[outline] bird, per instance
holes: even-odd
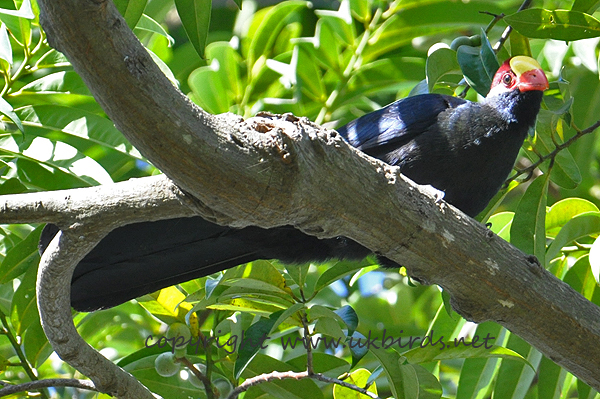
[[[418,184],[429,185],[443,193],[443,199],[472,218],[481,212],[500,189],[513,167],[523,142],[535,126],[544,91],[549,87],[548,79],[537,61],[527,56],[516,56],[506,60],[495,73],[488,96],[477,103],[452,96],[428,93],[404,98],[350,122],[336,130],[349,144],[369,155],[400,168],[400,172]],[[371,254],[370,250],[346,237],[320,239],[306,234],[290,225],[268,229],[254,227],[234,228],[215,224],[197,216],[131,224],[113,230],[76,266],[71,283],[71,305],[77,311],[92,311],[109,308],[149,293],[258,259],[277,259],[286,264],[298,264],[331,260],[360,260]],[[41,234],[39,249],[41,254],[58,231],[58,227],[48,223]],[[380,264],[387,266],[400,266],[392,261],[379,256]]]

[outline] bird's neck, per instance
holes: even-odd
[[[521,92],[517,90],[506,92],[486,98],[481,105],[488,106],[505,122],[509,124],[516,124],[527,131],[535,125],[537,115],[540,109],[543,93],[544,92],[536,90],[534,91]]]

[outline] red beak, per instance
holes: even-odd
[[[533,69],[522,73],[519,78],[519,82],[516,87],[522,92],[534,90],[538,90],[543,91],[549,88],[549,83],[545,74],[541,69]]]

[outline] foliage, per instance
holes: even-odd
[[[211,9],[210,1],[120,0],[115,2],[131,27],[164,70],[199,106],[212,113],[233,112],[248,117],[259,111],[291,112],[334,127],[401,97],[424,91],[466,95],[473,100],[485,93],[499,60],[518,54],[530,54],[538,59],[550,77],[551,89],[546,93],[535,136],[525,143],[518,168],[541,159],[538,171],[516,174],[478,219],[491,223],[492,230],[527,253],[536,255],[545,267],[596,304],[600,304],[600,210],[600,139],[584,132],[600,115],[598,64],[599,21],[594,17],[598,1],[546,1],[544,7],[517,12],[519,1],[343,0],[337,9],[312,9],[306,1],[288,0],[260,10],[252,0],[235,7]],[[306,368],[308,343],[320,343],[312,352],[315,371],[397,398],[514,398],[597,397],[596,393],[513,334],[494,323],[470,324],[448,308],[436,287],[414,287],[409,279],[395,271],[383,274],[370,258],[360,263],[337,262],[289,267],[266,259],[173,287],[107,311],[73,315],[82,338],[124,367],[155,392],[170,398],[223,396],[245,379],[273,371],[301,371]],[[28,0],[0,0],[0,71],[5,79],[0,92],[1,129],[0,134],[0,192],[4,194],[89,186],[158,173],[117,131],[64,57],[50,48],[40,27],[36,5]],[[38,378],[71,377],[76,373],[53,354],[40,326],[34,294],[40,226],[1,226],[0,264],[0,369],[6,382],[17,383]],[[276,381],[251,387],[243,398],[350,398],[357,393],[306,379]],[[516,29],[496,54],[493,49],[507,23]],[[165,333],[173,323],[187,323],[186,334]],[[181,16],[182,26],[168,17],[175,8]],[[498,21],[480,11],[508,15]],[[564,142],[569,149],[547,156]],[[51,391],[67,397],[69,387]],[[179,358],[161,355],[173,350]]]

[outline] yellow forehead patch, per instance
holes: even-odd
[[[518,76],[519,76],[526,72],[537,69],[541,69],[540,64],[534,59],[530,57],[526,56],[514,56],[510,61],[510,66],[513,72]]]

